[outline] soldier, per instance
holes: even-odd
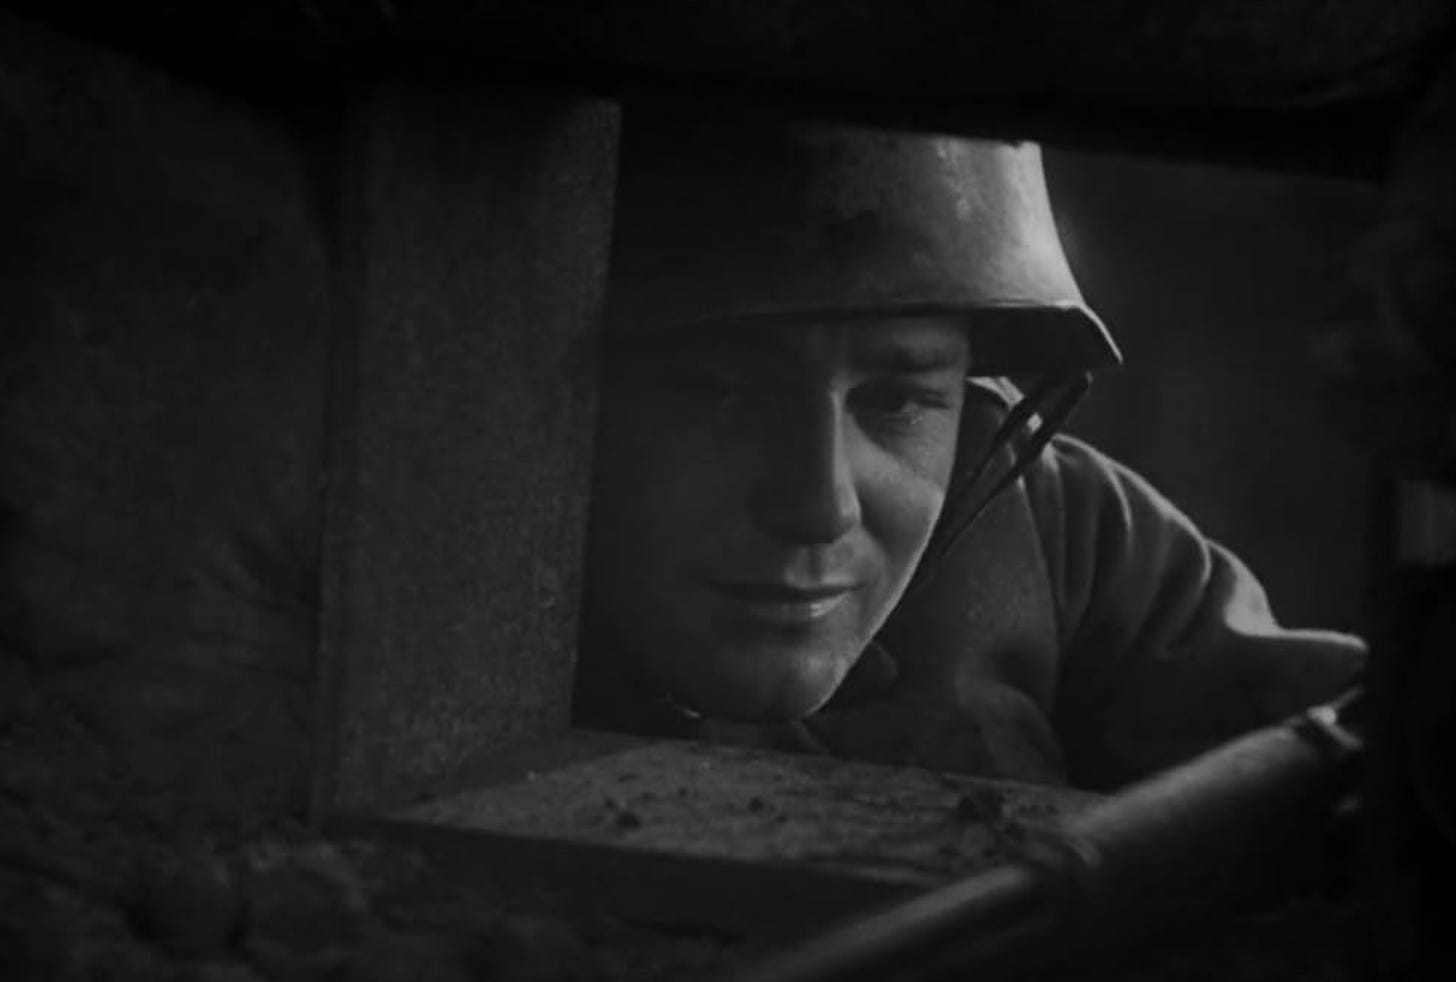
[[[1058,242],[1036,145],[883,133],[730,110],[709,119],[697,108],[627,103],[606,322],[603,382],[575,713],[582,724],[662,735],[702,736],[1006,778],[1110,789],[1337,693],[1359,674],[1364,645],[1348,635],[1279,627],[1254,576],[1141,479],[1080,441],[1056,432],[1099,369],[1120,361],[1109,332],[1083,302]]]

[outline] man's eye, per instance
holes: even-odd
[[[950,408],[953,400],[945,393],[934,388],[903,382],[875,382],[858,386],[850,395],[851,408],[858,414],[889,423],[911,426],[928,412]]]

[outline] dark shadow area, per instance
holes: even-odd
[[[1322,383],[1315,356],[1322,334],[1369,315],[1350,283],[1351,249],[1375,222],[1380,189],[1362,182],[1054,151],[1047,153],[1048,178],[1067,250],[1087,298],[1108,322],[1124,352],[1125,365],[1099,379],[1070,428],[1150,479],[1211,536],[1241,556],[1264,582],[1278,617],[1287,624],[1362,631],[1365,526],[1373,483],[1368,454],[1334,423],[1333,395]]]

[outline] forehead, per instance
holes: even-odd
[[[687,324],[607,336],[609,353],[642,355],[761,356],[809,361],[829,359],[868,369],[914,371],[964,367],[971,355],[965,325],[947,317],[877,317],[818,320],[755,322],[744,320],[728,322]]]

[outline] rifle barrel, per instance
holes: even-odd
[[[1321,840],[1317,833],[1341,796],[1350,789],[1361,741],[1340,725],[1340,712],[1353,704],[1349,695],[1332,705],[1315,707],[1285,723],[1241,736],[1188,762],[1139,783],[1072,818],[1028,848],[1026,856],[846,922],[791,949],[718,978],[717,982],[850,982],[854,980],[926,980],[954,974],[986,982],[1054,963],[1070,954],[1122,945],[1211,912],[1228,910],[1296,874]]]

